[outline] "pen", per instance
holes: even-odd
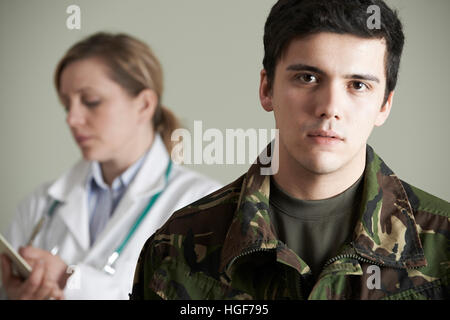
[[[35,227],[34,228],[31,236],[28,242],[27,241],[27,246],[31,246],[34,240],[41,229],[43,225],[45,218],[45,216],[43,216],[39,221]]]
[[[44,214],[34,228],[30,238],[28,242],[27,241],[27,246],[31,246],[33,242],[40,230],[41,230],[45,220],[45,216],[47,216]],[[51,217],[53,214],[55,209],[60,202],[56,200],[55,200],[51,206],[48,214]]]

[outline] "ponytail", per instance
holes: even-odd
[[[174,113],[165,107],[161,105],[157,107],[157,109],[153,118],[153,122],[154,128],[155,133],[159,133],[161,136],[166,148],[170,154],[174,145],[171,139],[172,132],[178,128],[180,128],[180,124]]]

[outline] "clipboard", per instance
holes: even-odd
[[[20,256],[16,250],[14,250],[7,240],[0,234],[0,254],[5,254],[9,257],[12,262],[13,268],[17,271],[19,275],[25,279],[29,276],[32,270],[32,269],[28,263]]]

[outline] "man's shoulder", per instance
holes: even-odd
[[[414,212],[426,213],[430,215],[437,215],[445,217],[450,219],[450,203],[447,201],[431,194],[402,180],[400,180],[406,192],[409,201]]]
[[[224,238],[227,227],[230,224],[238,203],[241,191],[243,175],[233,182],[174,212],[168,220],[154,235],[155,240],[162,238],[172,237],[176,235],[184,238],[188,235],[193,235],[194,237],[199,234],[204,234],[206,238],[211,237],[216,238],[219,233]]]

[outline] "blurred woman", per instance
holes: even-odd
[[[54,80],[57,93],[67,113],[66,120],[72,134],[81,151],[83,158],[57,180],[41,186],[18,206],[18,212],[7,233],[7,238],[32,267],[31,275],[25,281],[12,273],[11,262],[6,256],[2,257],[2,278],[4,294],[11,299],[127,299],[131,290],[136,262],[145,240],[165,222],[174,211],[217,189],[219,185],[212,180],[174,164],[171,160],[171,133],[179,126],[175,116],[161,104],[163,89],[163,77],[160,63],[146,44],[125,34],[97,33],[71,47],[57,66]]]

